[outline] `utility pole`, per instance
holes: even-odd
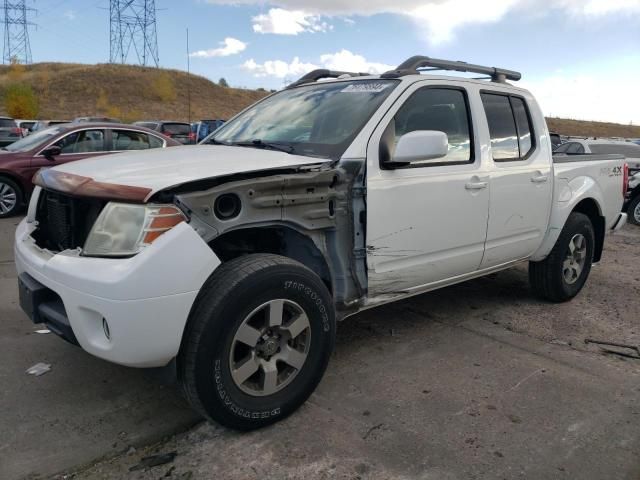
[[[189,30],[187,27],[186,32],[186,37],[187,59],[187,85],[188,107],[188,122],[191,123],[191,87],[190,64],[190,58],[189,35]]]
[[[155,0],[110,0],[110,62],[126,64],[132,48],[135,54],[138,64],[145,66],[151,63],[157,67],[159,66],[159,57],[157,39],[156,14]]]
[[[32,58],[29,37],[28,27],[36,25],[28,20],[28,15],[35,14],[36,9],[26,6],[26,0],[3,0],[2,8],[4,15],[4,24],[5,30],[4,39],[3,64],[9,64],[16,61],[25,64],[32,64]]]

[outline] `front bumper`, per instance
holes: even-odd
[[[215,254],[190,226],[183,223],[166,233],[141,253],[131,258],[121,259],[90,258],[80,256],[78,251],[67,251],[55,254],[38,247],[30,235],[36,226],[25,219],[17,228],[14,249],[16,267],[19,276],[26,274],[59,297],[74,338],[81,347],[90,354],[118,364],[136,367],[158,367],[166,365],[177,355],[188,316],[194,301],[202,285],[220,263]],[[108,326],[108,337],[103,324],[103,318]]]

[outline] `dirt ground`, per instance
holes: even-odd
[[[286,420],[264,430],[242,434],[207,423],[152,445],[55,478],[94,479],[331,479],[435,479],[622,479],[637,480],[640,476],[640,361],[606,353],[583,341],[588,337],[640,345],[640,227],[628,226],[619,235],[608,238],[603,262],[594,268],[584,291],[572,302],[558,305],[543,303],[530,297],[525,266],[363,313],[346,320],[338,329],[338,344],[329,369],[318,390],[302,408]],[[171,461],[155,467],[143,467],[141,458],[169,453]]]

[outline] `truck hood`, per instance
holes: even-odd
[[[92,180],[96,184],[118,185],[148,190],[147,199],[158,191],[194,181],[241,173],[287,168],[324,163],[327,160],[289,154],[283,152],[253,148],[212,145],[175,147],[102,156],[69,163],[49,169],[52,173],[68,174]]]

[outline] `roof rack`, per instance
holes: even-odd
[[[460,61],[455,61],[431,58],[426,56],[413,56],[398,66],[396,70],[389,71],[381,75],[382,78],[397,78],[402,76],[420,73],[419,70],[425,70],[430,71],[441,70],[478,73],[484,75],[488,75],[493,82],[506,83],[506,80],[510,80],[517,81],[521,79],[521,73],[515,71],[499,68],[471,64]]]
[[[328,78],[338,78],[344,76],[352,77],[361,76],[370,76],[370,73],[359,73],[340,71],[334,71],[326,69],[316,69],[306,74],[298,80],[290,84],[286,88],[288,89],[296,87],[303,84],[315,82],[321,79]]]

